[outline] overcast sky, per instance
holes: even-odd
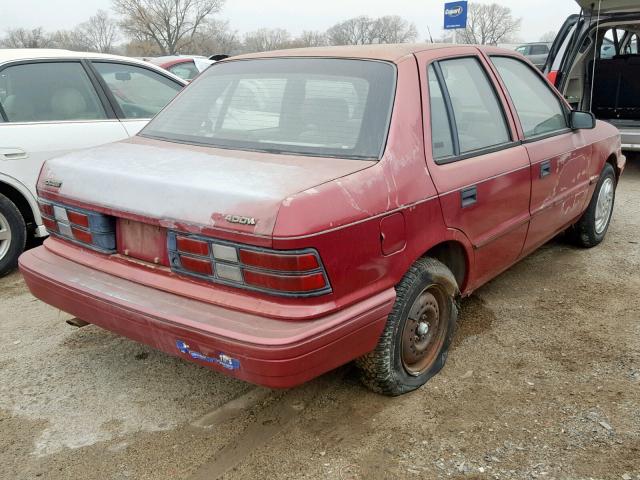
[[[418,40],[423,41],[428,37],[427,26],[431,31],[434,38],[441,36],[443,19],[443,2],[439,0],[284,0],[228,0],[218,17],[229,20],[233,28],[243,33],[260,28],[284,28],[295,34],[303,30],[324,30],[337,22],[350,17],[365,14],[373,17],[391,14],[400,15],[415,23],[420,35]],[[0,0],[0,34],[10,28],[43,26],[46,30],[69,29],[93,15],[100,8],[110,10],[111,0]],[[526,41],[536,41],[545,32],[558,29],[569,14],[578,12],[578,7],[573,0],[493,0],[511,8],[515,17],[522,18],[522,27],[519,36]],[[488,0],[477,0],[483,3],[492,3]]]

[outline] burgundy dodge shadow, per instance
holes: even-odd
[[[418,388],[443,367],[456,323],[458,297],[469,294],[565,229],[579,246],[593,247],[602,241],[609,226],[617,183],[625,164],[617,129],[569,106],[536,69],[515,52],[470,46],[383,45],[292,50],[248,55],[216,63],[193,82],[136,137],[107,146],[69,154],[45,163],[38,182],[41,210],[51,237],[40,247],[21,255],[20,266],[29,288],[36,297],[83,320],[240,379],[272,387],[292,387],[355,359],[366,386],[392,396]]]

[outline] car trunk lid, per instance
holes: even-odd
[[[102,208],[155,220],[157,224],[171,227],[175,225],[190,225],[194,228],[220,229],[261,236],[271,236],[280,205],[294,194],[368,167],[375,162],[368,161],[270,154],[255,152],[226,150],[173,143],[135,137],[128,140],[88,150],[76,152],[48,161],[43,168],[38,184],[39,192],[51,192],[61,199]]]

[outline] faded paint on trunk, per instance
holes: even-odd
[[[76,152],[51,160],[45,164],[37,186],[41,190],[52,189],[44,183],[50,179],[63,184],[54,192],[64,198],[152,218],[160,219],[165,226],[171,227],[175,221],[208,227],[218,227],[267,236],[271,235],[281,203],[288,197],[321,184],[371,166],[375,162],[365,161],[232,151],[171,143],[137,137],[133,139],[89,150]],[[232,224],[225,219],[228,214],[255,218],[255,225]]]

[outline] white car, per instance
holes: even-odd
[[[36,199],[35,183],[44,160],[72,151],[121,140],[134,135],[186,85],[185,81],[161,68],[146,62],[119,56],[48,49],[0,49],[0,277],[14,269],[29,236],[41,237],[46,236]]]

